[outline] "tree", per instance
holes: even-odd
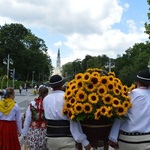
[[[146,22],[145,25],[145,34],[146,32],[149,36],[149,40],[150,38],[150,24]],[[148,19],[150,22],[150,13],[148,11],[147,16],[148,14]],[[150,0],[147,0],[148,5],[150,5]],[[150,8],[149,9],[150,11]]]
[[[3,60],[3,58],[7,58],[8,53],[14,62],[13,68],[15,68],[16,72],[16,76],[20,77],[21,75],[21,79],[25,81],[32,80],[32,72],[35,71],[35,78],[38,82],[40,80],[39,75],[42,74],[46,77],[43,78],[47,77],[47,80],[50,74],[50,70],[52,70],[53,69],[52,64],[50,57],[47,52],[47,47],[45,44],[44,40],[41,39],[34,35],[30,30],[25,28],[22,24],[15,24],[11,23],[13,24],[5,24],[4,26],[0,26],[0,60]],[[0,66],[2,69],[2,74],[5,74],[6,70],[5,69],[6,67],[1,63],[0,62]]]

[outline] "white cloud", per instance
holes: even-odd
[[[62,40],[58,35],[58,40],[55,40],[52,46],[63,48],[65,47],[70,52],[65,56],[61,57],[62,64],[72,61],[78,58],[82,59],[88,54],[94,56],[105,54],[109,57],[113,58],[117,57],[117,54],[122,54],[127,49],[132,46],[136,43],[145,41],[148,37],[144,32],[144,23],[141,28],[132,18],[122,22],[122,17],[125,10],[126,14],[131,6],[127,2],[121,5],[119,0],[102,0],[104,1],[96,0],[44,0],[40,1],[34,0],[0,0],[0,25],[4,25],[6,23],[21,23],[27,28],[47,29],[48,33],[46,34],[55,35],[56,39],[57,34],[65,37]],[[57,51],[53,51],[51,45],[48,52],[53,60],[54,66],[56,61],[57,55]],[[49,41],[52,39],[42,39]],[[138,22],[144,22],[142,19]],[[126,28],[126,31],[122,28]]]

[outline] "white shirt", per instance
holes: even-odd
[[[24,124],[23,133],[22,131],[23,136],[26,136],[28,132],[32,119],[32,116],[30,108],[30,103],[28,107],[27,107],[25,119]],[[33,106],[36,108],[38,107],[35,105],[35,101],[32,101],[30,102],[32,105]]]
[[[21,134],[22,126],[22,121],[20,109],[18,104],[15,104],[15,105],[6,117],[1,111],[0,114],[0,120],[12,121],[16,121],[17,127],[19,134]]]
[[[48,95],[43,99],[43,106],[45,114],[45,118],[47,119],[58,120],[70,120],[66,117],[68,116],[62,115],[62,111],[64,104],[64,98],[63,100],[64,95],[64,91],[57,90],[55,91],[54,91]],[[79,122],[71,121],[70,122],[70,130],[74,139],[79,143],[82,143],[83,148],[84,147],[88,145],[89,143],[90,142],[86,139],[86,135],[82,132],[82,130],[81,126]]]
[[[128,111],[126,115],[128,118],[129,119],[121,120],[116,119],[113,124],[110,134],[109,139],[110,137],[110,140],[117,142],[118,135],[120,130],[127,132],[133,133],[134,132],[139,132],[143,133],[150,132],[150,89],[148,89],[145,87],[139,87],[141,88],[134,89],[130,94],[130,95],[132,106]]]

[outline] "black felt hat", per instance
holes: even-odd
[[[49,86],[52,87],[56,87],[64,85],[65,81],[66,83],[65,79],[64,79],[59,75],[55,75],[51,76],[51,77],[49,81]]]
[[[149,70],[144,70],[140,71],[137,75],[137,79],[138,81],[147,85],[150,85],[150,74]]]

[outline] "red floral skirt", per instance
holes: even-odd
[[[6,121],[0,120],[0,150],[21,150],[20,144],[19,142],[18,135],[17,126],[15,121]]]

